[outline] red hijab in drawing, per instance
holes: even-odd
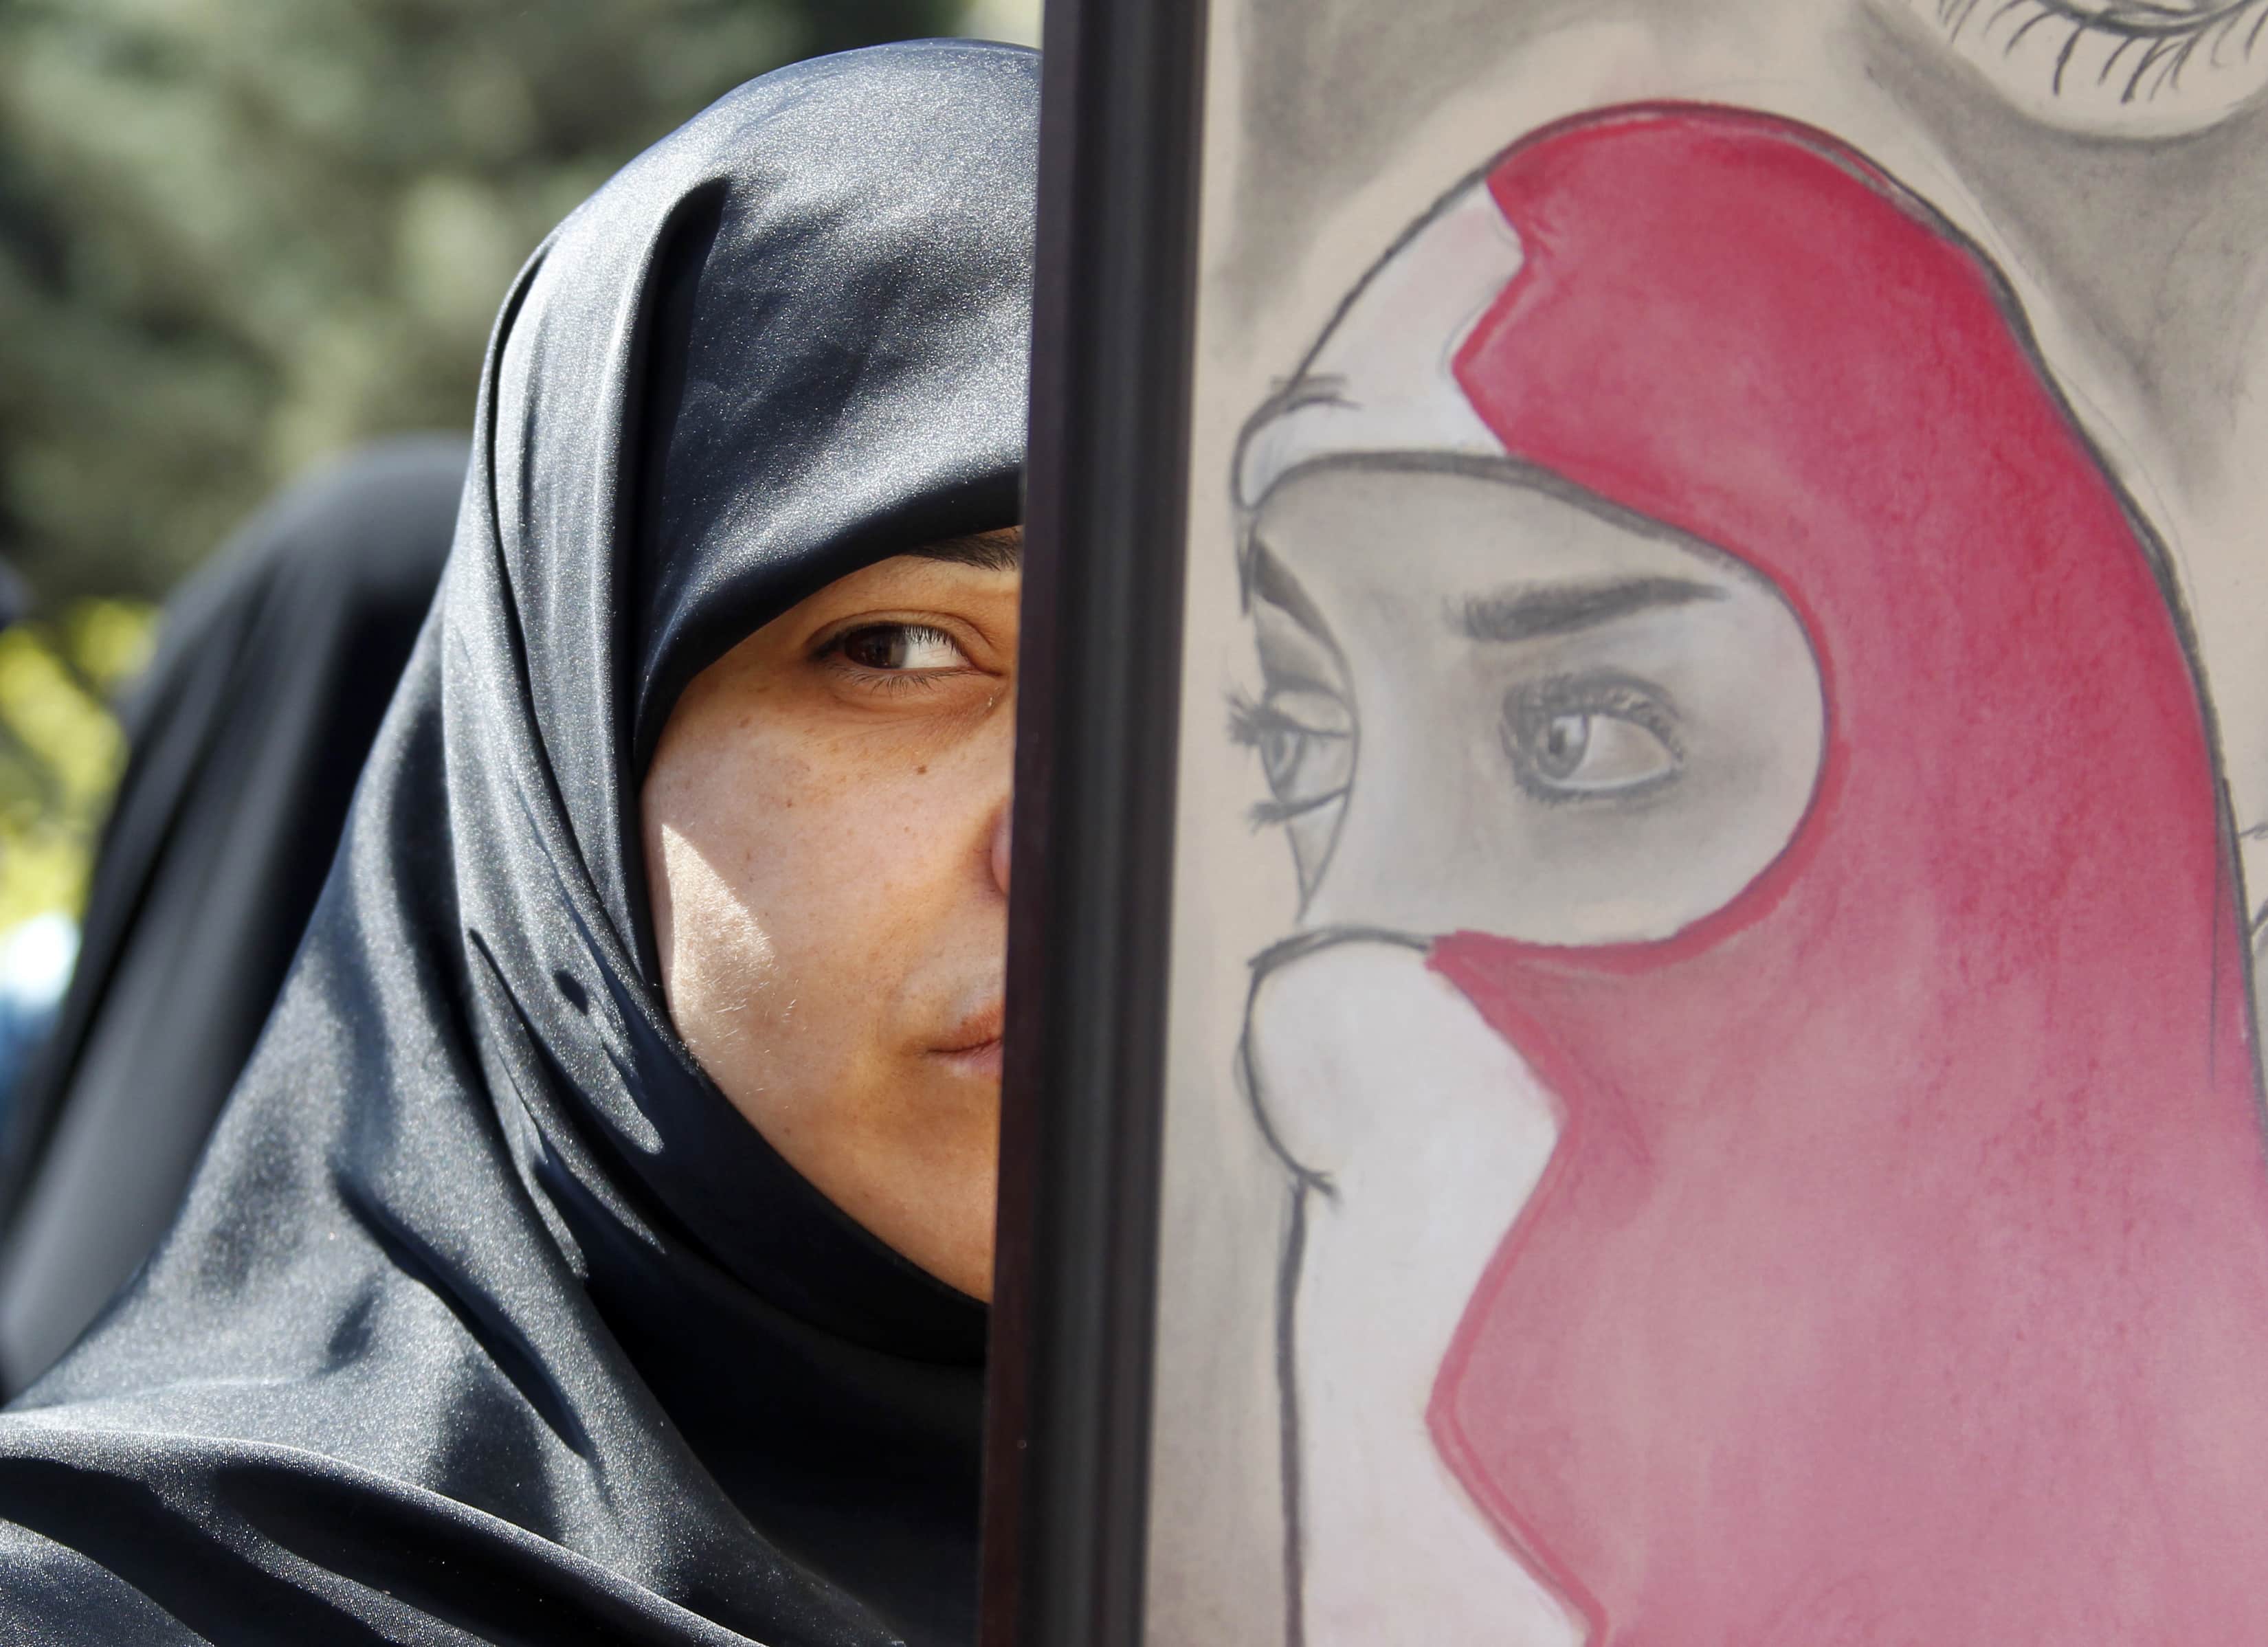
[[[1506,452],[1734,554],[1777,585],[1807,629],[1826,689],[1830,742],[1813,806],[1782,858],[1729,905],[1667,942],[1587,949],[1540,947],[1476,932],[1444,938],[1433,959],[1565,1105],[1559,1149],[1472,1301],[1434,1389],[1432,1430],[1448,1465],[1527,1562],[1588,1622],[1593,1647],[2101,1647],[2268,1642],[2268,1191],[2239,919],[2205,712],[2176,621],[2123,499],[2047,383],[2010,297],[1980,255],[1859,158],[1820,134],[1743,112],[1671,107],[1616,112],[1551,129],[1506,153],[1484,182],[1518,246],[1519,269],[1458,343],[1448,365],[1466,402]]]

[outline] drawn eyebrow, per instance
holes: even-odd
[[[1329,625],[1297,579],[1263,540],[1255,538],[1248,572],[1251,595],[1280,610],[1335,652],[1336,646]]]
[[[1450,621],[1457,631],[1476,641],[1503,643],[1518,643],[1602,625],[1649,609],[1723,599],[1727,592],[1719,586],[1672,577],[1653,577],[1613,581],[1516,590],[1470,598],[1453,607]]]
[[[1307,687],[1340,696],[1345,693],[1344,659],[1327,621],[1291,571],[1263,542],[1255,537],[1247,566],[1248,599],[1282,614],[1305,639],[1307,645],[1292,650],[1313,653],[1301,658],[1286,656],[1283,647],[1263,644],[1263,661],[1274,685]]]

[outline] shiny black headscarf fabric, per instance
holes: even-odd
[[[92,1641],[946,1643],[972,1636],[983,1309],[893,1254],[786,1167],[708,1082],[668,1025],[644,907],[635,802],[645,756],[683,683],[744,634],[832,578],[884,555],[1017,519],[1029,311],[1038,61],[1012,48],[925,42],[821,59],[753,82],[637,159],[554,234],[506,302],[484,378],[472,474],[440,597],[378,744],[300,958],[170,1236],[103,1323],[0,1422],[0,1637]]]
[[[294,484],[261,511],[168,603],[157,655],[121,707],[131,752],[93,872],[79,959],[54,1028],[11,1099],[0,1169],[0,1387],[18,1392],[75,1340],[170,1224],[210,1130],[268,1018],[333,859],[357,780],[432,600],[453,535],[468,455],[461,436],[402,437],[369,445]]]

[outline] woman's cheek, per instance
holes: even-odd
[[[690,836],[666,824],[658,830],[658,857],[667,904],[667,940],[663,953],[665,988],[673,1018],[689,1050],[729,1095],[762,1080],[758,1065],[766,1058],[780,968],[775,946],[746,894]]]

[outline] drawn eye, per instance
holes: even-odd
[[[1240,699],[1231,705],[1231,736],[1257,753],[1272,798],[1256,812],[1257,822],[1284,822],[1321,807],[1344,795],[1351,782],[1354,745],[1352,716],[1346,704],[1334,694],[1314,687],[1272,689],[1260,702]]]
[[[1555,680],[1517,689],[1507,696],[1501,730],[1516,779],[1528,792],[1547,801],[1624,798],[1651,791],[1676,778],[1683,766],[1674,712],[1656,690],[1621,677],[1593,676]]]
[[[2268,84],[2268,0],[1877,0],[1931,20],[1960,55],[1983,72],[2010,101],[2045,122],[2100,135],[2143,137],[2176,135],[2202,129],[2233,112]]]

